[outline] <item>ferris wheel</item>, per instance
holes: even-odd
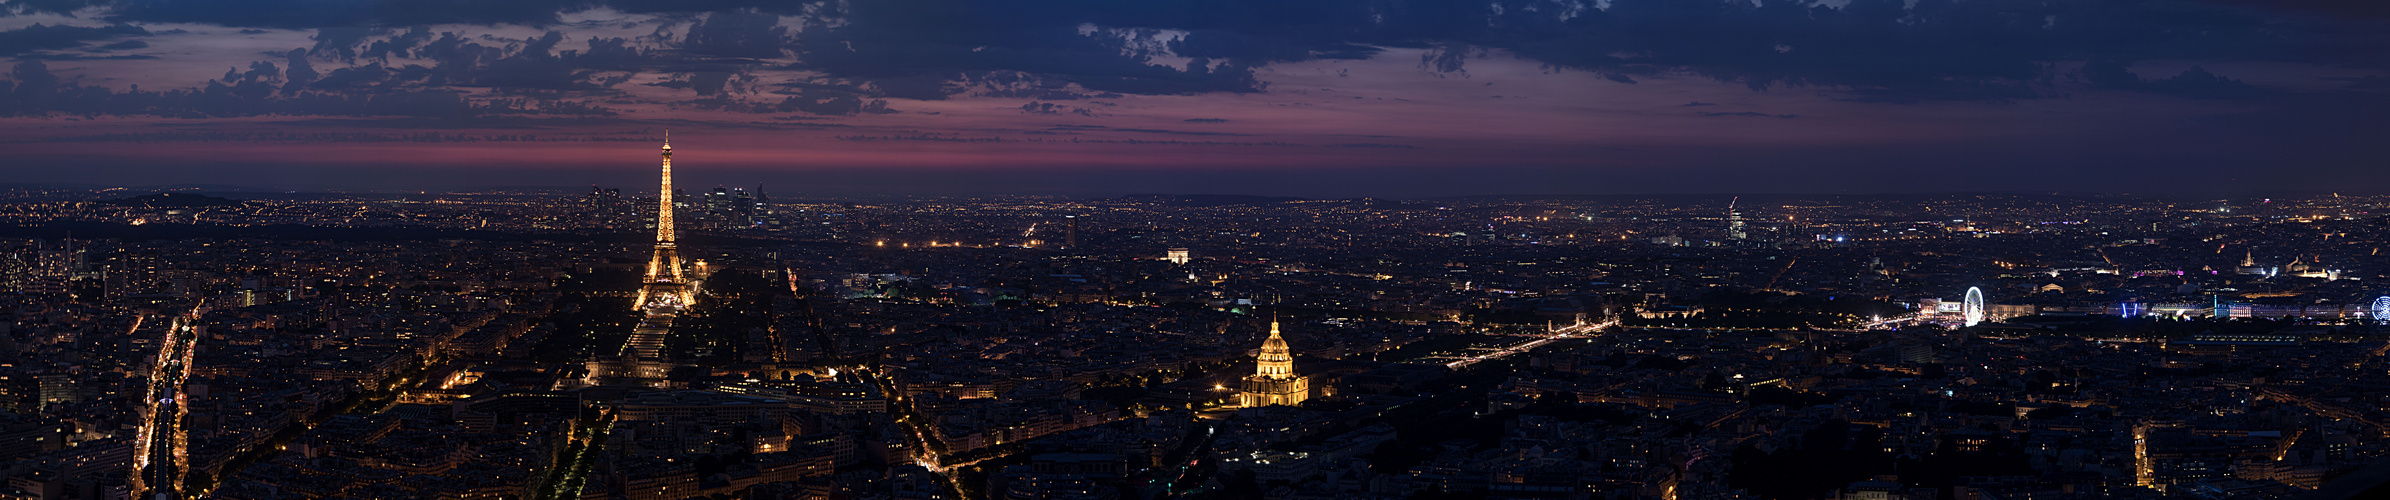
[[[1984,321],[1986,317],[1984,293],[1978,287],[1970,287],[1964,295],[1962,305],[1962,312],[1964,319],[1964,326],[1973,327]],[[2376,302],[2377,309],[2383,306],[2382,302]]]
[[[2369,312],[2371,317],[2378,322],[2390,322],[2390,296],[2382,296],[2376,298],[2371,305]]]

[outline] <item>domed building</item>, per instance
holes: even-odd
[[[1239,405],[1245,407],[1258,407],[1276,405],[1298,405],[1309,398],[1308,380],[1295,374],[1292,365],[1291,351],[1286,341],[1281,337],[1278,321],[1273,320],[1269,337],[1265,341],[1257,358],[1257,372],[1245,378],[1243,388],[1239,395]]]

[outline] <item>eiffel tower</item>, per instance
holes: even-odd
[[[634,307],[652,316],[674,315],[691,305],[693,291],[684,274],[683,260],[677,249],[676,237],[674,191],[672,179],[672,152],[668,132],[662,149],[662,169],[654,253]]]

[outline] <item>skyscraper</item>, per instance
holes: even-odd
[[[1308,399],[1308,380],[1295,374],[1292,367],[1291,349],[1280,334],[1278,321],[1272,320],[1270,336],[1266,339],[1257,358],[1257,373],[1245,378],[1243,390],[1239,393],[1239,405],[1245,407],[1256,407],[1276,405],[1296,405]]]
[[[730,201],[727,207],[729,222],[724,225],[725,228],[742,230],[753,228],[756,224],[754,196],[743,188],[733,188],[731,192]]]
[[[757,227],[771,231],[780,231],[782,223],[776,215],[770,204],[770,199],[762,184],[758,184],[754,192],[753,205],[751,211],[753,222]]]
[[[1729,239],[1736,240],[1742,240],[1747,239],[1747,233],[1745,227],[1745,222],[1741,213],[1735,208],[1739,201],[1739,196],[1733,200],[1729,203],[1727,221],[1728,219],[1727,235]]]
[[[1076,249],[1080,246],[1079,237],[1079,220],[1077,216],[1065,216],[1068,222],[1066,237],[1066,248]]]
[[[590,215],[590,222],[593,227],[608,228],[619,227],[622,223],[622,207],[624,202],[619,188],[601,188],[594,186],[586,201],[586,207]]]
[[[635,307],[652,315],[677,313],[692,302],[691,290],[683,275],[683,261],[677,250],[674,201],[675,195],[672,178],[672,149],[668,138],[662,147],[661,178],[656,228],[657,241]]]
[[[701,211],[699,227],[704,230],[720,230],[738,228],[734,209],[736,193],[726,187],[718,186],[713,191],[701,195],[702,200],[699,204]]]

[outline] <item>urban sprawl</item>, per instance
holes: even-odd
[[[1405,200],[1182,195],[812,199],[797,189],[671,187],[667,162],[665,187],[603,187],[584,192],[341,193],[15,188],[0,192],[0,499],[1090,499],[2243,499],[2360,492],[2390,480],[2390,338],[2390,197],[2323,194],[2283,198],[2029,195],[1512,196]]]

